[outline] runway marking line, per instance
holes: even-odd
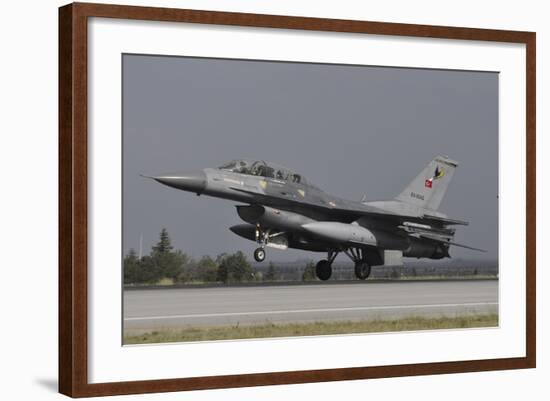
[[[433,308],[454,307],[461,306],[465,307],[486,306],[491,306],[498,305],[498,302],[485,302],[481,303],[436,304],[414,305],[375,306],[359,307],[336,308],[314,309],[288,310],[261,311],[241,312],[212,313],[204,314],[174,315],[139,317],[127,317],[123,319],[126,321],[151,320],[173,319],[192,318],[204,318],[209,317],[232,316],[257,315],[288,314],[292,314],[318,312],[341,312],[367,310],[381,310],[404,309],[427,308]]]

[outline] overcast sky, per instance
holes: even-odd
[[[365,194],[368,200],[390,199],[396,196],[435,155],[447,155],[460,163],[439,210],[453,218],[469,221],[471,225],[457,229],[456,241],[489,250],[487,254],[478,254],[469,250],[453,247],[450,256],[465,258],[496,258],[498,253],[498,73],[377,67],[131,55],[123,57],[123,250],[138,249],[141,234],[145,255],[156,241],[161,227],[167,227],[175,246],[195,257],[244,250],[249,257],[256,245],[233,234],[228,228],[241,222],[234,207],[235,202],[195,195],[167,187],[138,175],[199,169],[218,166],[229,160],[239,158],[263,159],[294,169],[325,191],[348,199],[360,200]],[[294,250],[284,251],[268,249],[267,260],[321,259],[323,255]]]

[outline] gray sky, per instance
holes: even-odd
[[[397,195],[435,155],[443,154],[461,162],[439,210],[450,217],[470,221],[470,226],[458,228],[455,241],[489,250],[485,255],[453,246],[451,256],[465,258],[497,258],[498,249],[498,73],[377,67],[131,55],[123,57],[123,251],[138,247],[141,233],[145,255],[156,241],[161,227],[167,227],[175,246],[196,257],[243,250],[250,256],[256,244],[234,235],[227,227],[241,223],[234,207],[235,202],[195,195],[167,187],[138,175],[214,167],[235,158],[263,159],[295,169],[325,191],[353,200],[360,200],[365,193],[368,200],[390,199]],[[323,255],[293,250],[284,251],[268,249],[268,260],[318,259]]]

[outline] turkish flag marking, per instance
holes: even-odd
[[[429,179],[425,181],[425,187],[430,188],[432,188],[432,180],[429,180]]]

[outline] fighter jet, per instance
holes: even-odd
[[[246,223],[229,227],[232,232],[259,245],[254,252],[255,261],[262,262],[266,257],[266,246],[281,249],[291,248],[326,253],[328,258],[319,261],[316,266],[316,275],[321,281],[331,278],[333,261],[340,252],[346,255],[355,263],[355,276],[363,281],[370,276],[372,266],[401,262],[402,257],[439,259],[449,257],[449,247],[455,246],[484,251],[454,242],[455,226],[469,224],[464,221],[452,219],[437,211],[448,187],[458,163],[444,156],[437,156],[418,174],[402,192],[393,199],[384,201],[353,201],[330,195],[308,181],[303,175],[281,166],[261,160],[234,160],[215,168],[206,168],[201,171],[176,174],[166,174],[150,177],[162,184],[181,190],[238,202],[236,207],[239,217]]]

